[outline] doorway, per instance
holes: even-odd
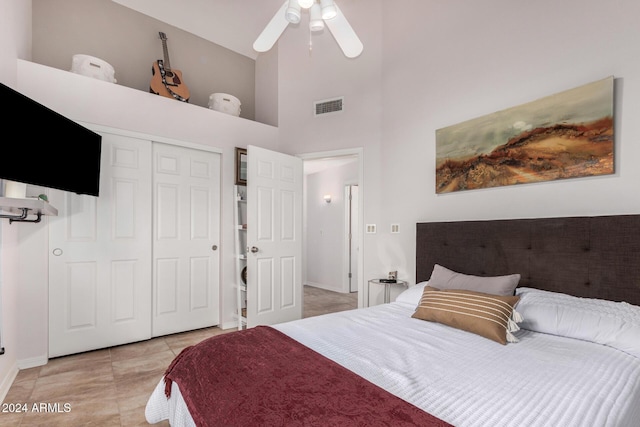
[[[303,160],[304,179],[303,194],[303,267],[304,300],[307,310],[319,314],[362,307],[362,254],[360,248],[362,247],[360,227],[363,215],[362,202],[362,156],[361,149],[319,153],[314,153],[300,156]]]
[[[357,272],[359,245],[358,243],[359,229],[359,218],[358,214],[359,206],[359,186],[351,184],[344,187],[345,201],[345,260],[344,264],[347,270],[342,275],[348,283],[347,287],[350,293],[358,292],[358,270]]]

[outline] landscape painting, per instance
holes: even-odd
[[[612,76],[598,81],[528,103],[454,125],[436,131],[436,193],[442,193],[579,177],[614,174],[614,126],[613,107],[614,80]]]

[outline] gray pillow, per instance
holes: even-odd
[[[514,295],[514,291],[518,284],[520,279],[520,274],[514,274],[501,276],[485,277],[469,275],[455,272],[439,265],[435,264],[431,277],[429,281],[429,286],[441,289],[449,289],[466,290],[486,293],[496,295],[509,296]]]

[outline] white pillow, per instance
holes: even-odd
[[[578,339],[606,345],[640,358],[640,307],[624,302],[615,302],[606,300],[576,297],[565,294],[529,288],[516,288],[516,295],[521,297],[516,307],[524,319],[519,328],[539,332]]]
[[[405,303],[410,304],[414,307],[418,305],[420,301],[425,287],[428,283],[428,280],[409,287],[401,293],[396,297],[395,302]]]

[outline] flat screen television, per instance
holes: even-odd
[[[14,181],[99,197],[101,141],[102,137],[98,134],[8,87],[0,83],[0,98],[4,103],[5,109],[3,114],[5,122],[13,124],[15,132],[12,138],[4,138],[3,152],[0,156],[0,179]]]

